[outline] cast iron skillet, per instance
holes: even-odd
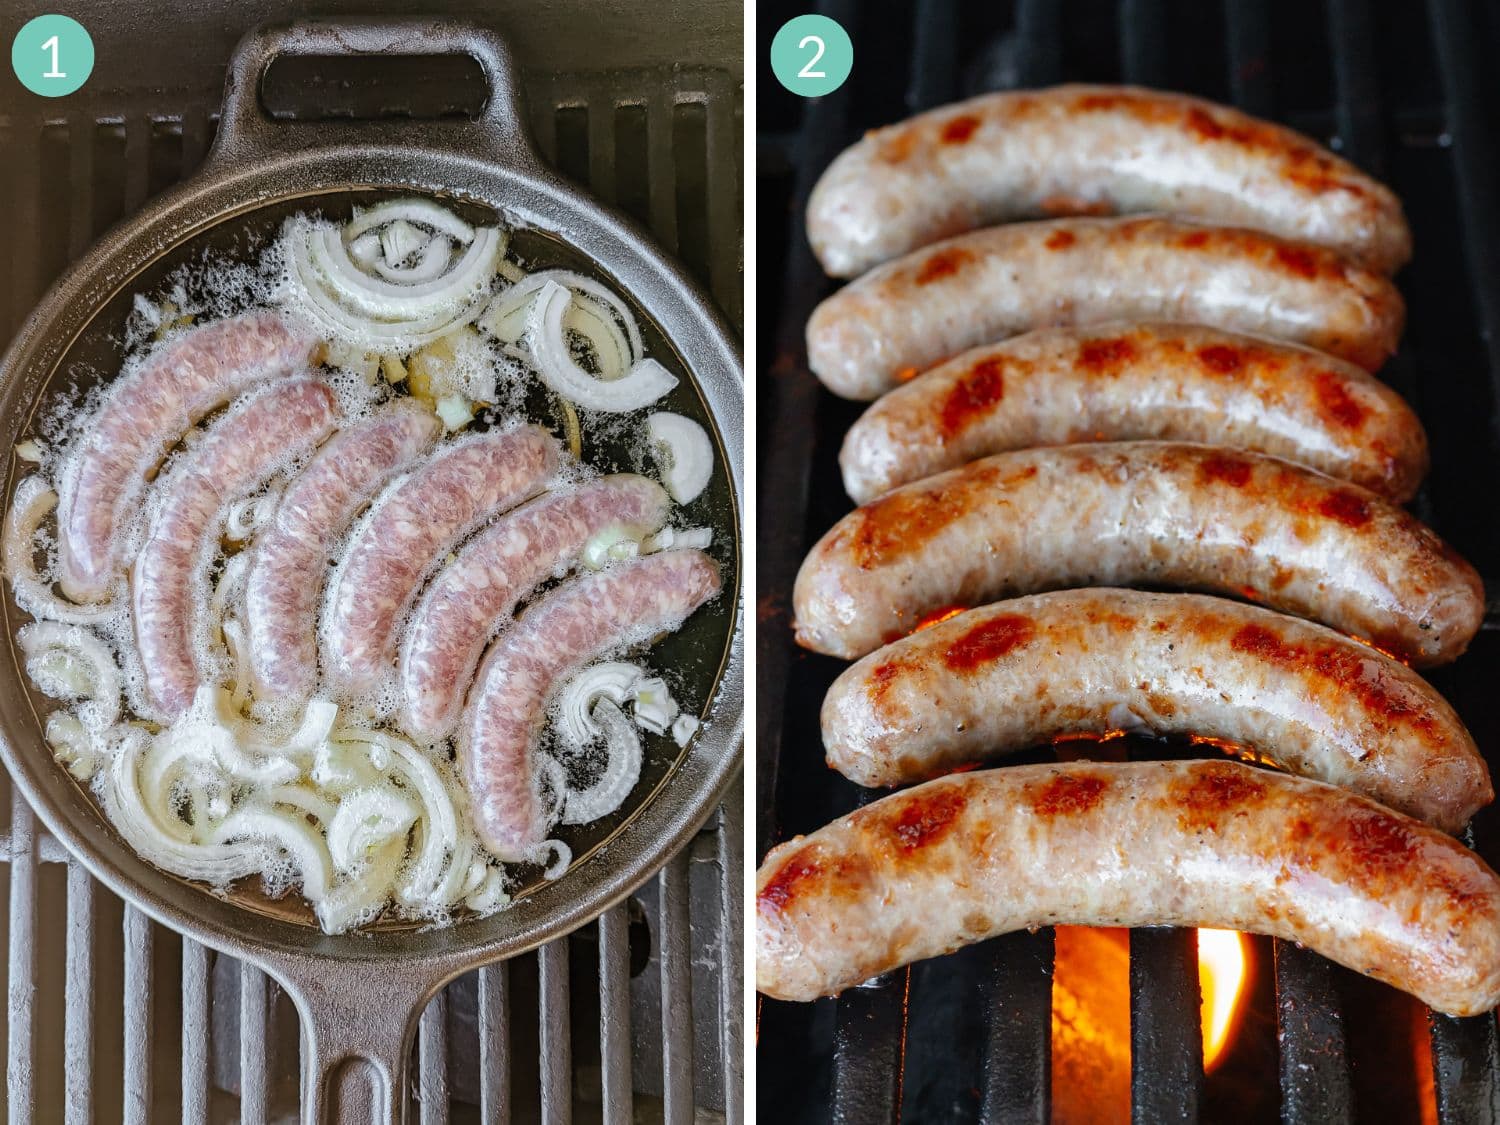
[[[629,221],[595,203],[543,165],[526,133],[512,60],[500,38],[473,25],[422,20],[299,23],[255,30],[238,45],[229,68],[220,132],[201,172],[104,236],[47,294],[0,362],[0,449],[14,446],[57,368],[106,305],[116,309],[157,262],[222,224],[247,223],[265,209],[310,206],[360,187],[430,192],[500,210],[580,251],[620,290],[635,298],[690,373],[713,424],[727,474],[737,561],[742,493],[742,372],[730,335],[690,280]],[[309,1123],[328,1119],[400,1121],[405,1108],[403,1076],[416,1014],[441,984],[462,973],[533,948],[589,921],[644,882],[704,821],[737,769],[741,751],[743,674],[739,578],[736,565],[725,572],[728,626],[706,724],[648,803],[558,881],[540,886],[497,915],[435,931],[409,928],[336,936],[220,898],[153,868],[121,843],[91,800],[52,758],[39,729],[13,643],[0,651],[0,757],[46,826],[102,883],[149,915],[207,945],[258,965],[282,982],[298,1008],[304,1027],[303,1117]],[[489,80],[489,102],[477,121],[278,122],[262,112],[258,86],[268,64],[278,55],[471,55]],[[14,632],[14,606],[7,604],[7,640]]]

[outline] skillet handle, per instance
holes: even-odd
[[[406,1105],[407,1070],[418,1014],[441,982],[429,972],[356,962],[336,963],[276,963],[273,971],[295,1003],[302,1026],[301,1125],[404,1125]]]
[[[504,39],[491,30],[465,21],[420,17],[352,18],[335,22],[308,20],[257,26],[238,42],[228,67],[220,127],[208,157],[210,163],[235,164],[317,145],[369,147],[373,132],[382,140],[488,158],[501,165],[529,169],[542,166],[526,125],[524,101],[515,64]],[[421,56],[468,55],[479,63],[490,93],[477,120],[386,118],[373,130],[372,123],[340,120],[276,120],[267,114],[260,100],[261,83],[270,64],[281,55],[322,56]]]

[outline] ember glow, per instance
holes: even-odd
[[[1243,935],[1235,931],[1200,929],[1198,935],[1199,970],[1202,997],[1201,1013],[1205,1069],[1210,1069],[1220,1060],[1228,1044],[1246,988],[1248,974],[1246,943]]]

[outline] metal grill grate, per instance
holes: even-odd
[[[764,353],[771,358],[760,379],[760,527],[757,769],[761,795],[757,850],[849,811],[865,796],[824,768],[818,748],[818,705],[841,664],[796,650],[789,631],[791,582],[808,547],[850,505],[839,484],[837,447],[860,408],[825,394],[807,371],[802,329],[814,304],[831,290],[807,248],[801,218],[809,190],[828,161],[864,129],[970,93],[1068,80],[1123,81],[1188,90],[1279,119],[1323,140],[1394,185],[1414,225],[1418,257],[1400,278],[1411,316],[1402,351],[1383,374],[1421,413],[1434,445],[1434,470],[1414,509],[1471,558],[1497,590],[1500,544],[1486,499],[1500,478],[1497,390],[1500,373],[1500,226],[1493,118],[1500,77],[1484,65],[1500,42],[1498,13],[1472,0],[1430,0],[1425,6],[1369,0],[1025,0],[993,6],[934,0],[871,4],[826,0],[817,9],[843,23],[855,41],[855,76],[837,93],[805,104],[782,94],[763,69],[758,204],[763,255]],[[1427,1014],[1413,1001],[1284,942],[1251,941],[1263,987],[1230,1062],[1205,1077],[1198,1021],[1197,953],[1190,931],[1140,930],[1129,935],[1130,1107],[1134,1121],[1500,1121],[1500,1064],[1494,1015],[1461,1021]],[[1045,1121],[1050,1117],[1054,932],[1008,935],[808,1006],[760,1002],[758,1110],[770,1120],[860,1122],[940,1120]],[[1492,689],[1500,664],[1494,612],[1468,656],[1433,677],[1486,749],[1500,746]],[[1471,841],[1493,865],[1500,857],[1500,816],[1489,810],[1476,819]],[[767,5],[760,18],[771,29],[796,13],[794,4]]]
[[[742,814],[736,785],[732,797],[651,884],[593,924],[532,954],[464,977],[440,993],[422,1016],[413,1068],[412,1119],[423,1122],[740,1121],[741,1053]],[[5,836],[0,841],[0,894],[8,894],[5,1051],[11,1122],[289,1121],[298,1110],[298,1022],[290,1003],[266,975],[162,929],[97,886],[39,826],[2,777]],[[528,84],[534,131],[547,158],[650,226],[669,250],[678,250],[736,325],[741,323],[741,87],[737,76],[716,69],[636,69],[599,74],[549,75]],[[9,260],[0,270],[0,330],[7,340],[48,283],[107,226],[198,166],[214,134],[213,95],[123,97],[106,112],[0,116],[0,205],[11,221]]]

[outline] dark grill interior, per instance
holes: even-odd
[[[742,810],[737,782],[723,805],[657,877],[592,924],[525,956],[466,975],[439,993],[423,1015],[409,1073],[408,1120],[423,1122],[738,1122],[741,1103]],[[299,1023],[289,1000],[266,974],[162,928],[97,885],[39,825],[27,804],[0,780],[0,940],[10,1005],[0,1031],[11,1122],[289,1122],[298,1113]],[[545,156],[600,197],[645,223],[668,250],[679,254],[737,328],[742,317],[741,92],[737,5],[707,4],[688,22],[618,5],[605,14],[590,5],[455,2],[423,4],[425,11],[481,19],[510,36],[524,75],[534,135]],[[256,21],[312,14],[304,6],[260,0],[233,6],[120,5],[100,0],[68,9],[90,29],[99,55],[94,77],[77,95],[52,102],[27,94],[10,78],[0,92],[0,204],[10,232],[0,262],[0,342],[7,341],[49,283],[107,227],[197,168],[213,139],[229,49]],[[274,68],[264,101],[275,114],[438,115],[475,111],[484,96],[472,64],[291,60]],[[411,11],[365,0],[318,9]],[[5,15],[0,30],[7,43],[25,17]]]
[[[956,0],[829,1],[816,9],[841,21],[855,43],[854,75],[840,92],[805,104],[779,88],[762,58],[758,205],[762,318],[759,443],[758,850],[852,810],[867,795],[823,766],[816,713],[842,663],[796,650],[789,631],[791,582],[806,550],[848,507],[836,465],[838,446],[860,406],[834,399],[807,372],[802,330],[811,308],[832,289],[807,250],[800,217],[808,193],[829,159],[866,129],[971,93],[1069,80],[1125,81],[1197,93],[1293,125],[1387,180],[1403,199],[1415,233],[1416,259],[1398,278],[1410,312],[1401,352],[1381,374],[1418,409],[1433,444],[1433,470],[1413,509],[1477,565],[1492,593],[1500,580],[1500,526],[1489,507],[1500,473],[1500,227],[1496,151],[1500,9],[1471,0],[1376,4],[1373,0],[1126,0],[965,4]],[[1500,1060],[1494,1015],[1460,1021],[1431,1014],[1407,997],[1286,943],[1253,937],[1247,1013],[1224,1060],[1205,1077],[1198,1021],[1197,954],[1191,931],[1139,930],[1128,935],[1129,1113],[1135,1121],[1492,1121],[1500,1119]],[[758,1016],[759,1112],[772,1121],[1047,1121],[1052,1105],[1054,933],[1007,935],[809,1006],[761,1000]],[[1431,676],[1500,767],[1500,726],[1492,691],[1500,671],[1500,624],[1492,613],[1466,657]],[[1500,860],[1500,814],[1490,808],[1476,818],[1470,840],[1493,866]],[[801,8],[761,4],[763,41]],[[1128,752],[1153,757],[1183,753],[1172,745],[1128,740]],[[1012,760],[1049,760],[1051,749]]]

